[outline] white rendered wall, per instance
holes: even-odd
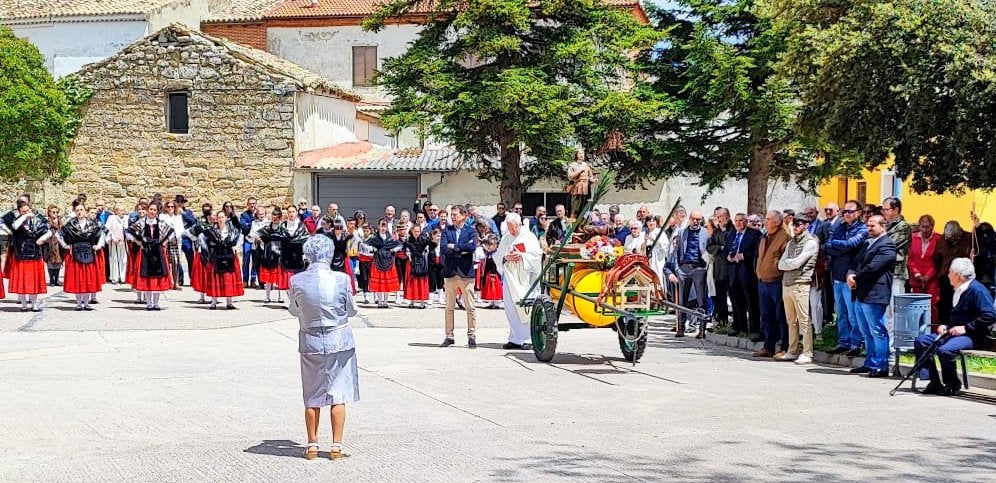
[[[206,0],[186,0],[181,2],[174,2],[158,11],[150,13],[148,17],[148,22],[149,26],[148,33],[150,34],[170,25],[174,23],[182,24],[194,30],[200,30],[200,21],[209,14],[209,2]]]
[[[295,129],[295,149],[297,153],[357,140],[355,133],[356,115],[355,104],[338,98],[315,95],[307,93],[296,93],[296,104]]]
[[[38,47],[45,59],[45,67],[56,79],[76,71],[84,65],[101,60],[114,54],[147,34],[146,22],[142,20],[123,20],[121,21],[97,21],[57,22],[11,25],[16,36],[26,38]]]
[[[379,94],[376,88],[355,88],[352,84],[352,46],[377,46],[378,68],[382,67],[384,58],[399,56],[407,51],[409,42],[414,40],[421,27],[416,25],[403,24],[387,26],[380,32],[363,31],[359,26],[318,27],[273,27],[267,29],[267,51],[284,58],[315,72],[342,86],[354,89],[366,98],[375,97]]]

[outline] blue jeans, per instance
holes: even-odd
[[[759,295],[762,330],[764,334],[764,348],[773,353],[777,352],[776,347],[780,339],[782,343],[781,350],[787,350],[787,336],[788,332],[782,294],[782,281],[774,282],[759,282]]]
[[[244,284],[248,284],[250,280],[257,278],[257,274],[252,269],[252,243],[244,243],[243,246],[242,272],[242,276]]]
[[[850,349],[858,348],[862,345],[863,339],[857,317],[855,303],[852,299],[851,290],[844,281],[833,280],[833,289],[835,306],[835,310],[837,315],[838,341],[839,346]]]
[[[885,315],[889,304],[873,304],[857,302],[855,306],[860,327],[864,337],[867,356],[864,366],[872,370],[887,371],[889,360],[889,338]]]
[[[955,358],[960,351],[973,349],[973,340],[967,336],[958,336],[951,338],[939,348],[935,354],[940,361],[941,371],[939,376],[935,361],[930,361],[918,376],[922,380],[929,380],[936,385],[944,384],[949,387],[961,389],[961,382],[957,373]],[[921,358],[925,349],[932,344],[937,337],[937,334],[922,334],[914,342],[917,360]]]

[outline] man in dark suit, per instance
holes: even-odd
[[[475,268],[473,258],[477,245],[477,233],[473,226],[466,222],[470,211],[465,206],[457,205],[451,207],[450,222],[441,235],[440,248],[443,267],[442,272],[446,297],[445,316],[445,338],[441,346],[445,348],[454,344],[454,314],[458,289],[461,293],[467,315],[468,348],[476,348],[476,340],[475,333],[476,325],[474,300]]]
[[[738,333],[742,332],[753,334],[755,341],[761,341],[760,316],[758,285],[755,267],[761,235],[760,231],[747,226],[747,215],[739,212],[734,219],[734,230],[729,233],[724,249],[723,255],[728,263],[729,288],[733,311],[733,329]]]
[[[953,305],[949,323],[938,328],[938,334],[925,334],[918,337],[914,344],[918,360],[926,348],[938,337],[946,334],[950,338],[935,352],[940,360],[941,370],[940,377],[933,361],[927,366],[930,382],[923,391],[924,394],[955,395],[961,390],[961,383],[958,377],[955,364],[955,356],[961,351],[988,345],[987,337],[996,319],[993,300],[987,288],[975,279],[976,275],[972,260],[966,258],[957,258],[952,261],[947,277],[954,288]],[[920,377],[925,378],[922,371]]]
[[[896,247],[891,238],[887,236],[886,221],[882,215],[874,215],[867,219],[868,238],[862,245],[856,256],[852,258],[846,281],[854,296],[856,313],[859,326],[864,339],[867,355],[864,366],[850,370],[853,373],[867,373],[869,378],[888,377],[889,347],[889,338],[885,315],[892,296],[893,267],[896,262]]]

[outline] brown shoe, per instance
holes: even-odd
[[[759,350],[752,353],[753,358],[754,357],[763,358],[772,357],[773,355],[772,353],[765,348],[763,348]]]

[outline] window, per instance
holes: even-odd
[[[167,99],[166,120],[168,132],[175,134],[185,134],[189,133],[188,93],[184,92],[172,92],[167,94]]]
[[[377,46],[352,46],[353,62],[353,85],[359,87],[368,87],[374,85],[374,77],[377,66]]]
[[[856,189],[857,193],[856,197],[856,201],[860,202],[862,205],[866,204],[867,194],[867,183],[864,181],[860,181],[856,183]]]

